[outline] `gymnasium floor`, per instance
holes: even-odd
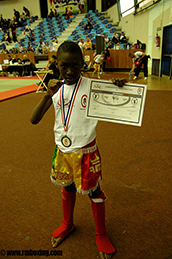
[[[101,186],[107,197],[106,208],[106,226],[109,237],[117,252],[112,259],[172,259],[172,147],[172,81],[167,78],[160,78],[150,75],[147,82],[148,88],[142,126],[138,127],[101,121],[97,125],[97,138],[102,161],[103,180]],[[0,125],[0,180],[1,186],[0,191],[1,203],[0,220],[1,224],[0,249],[0,258],[4,258],[8,250],[16,250],[19,254],[26,250],[31,251],[61,251],[62,255],[55,258],[72,259],[99,259],[94,236],[95,230],[90,201],[87,195],[77,194],[74,218],[76,229],[59,247],[53,249],[51,245],[51,232],[61,224],[62,217],[61,188],[52,184],[49,178],[51,167],[51,160],[54,148],[54,136],[53,132],[54,118],[54,111],[52,106],[38,125],[32,125],[29,120],[32,110],[40,100],[44,93],[37,93],[30,85],[36,87],[35,82],[39,81],[36,77],[23,79],[11,78],[0,78],[0,97],[4,90],[13,91],[17,88],[31,88],[32,91],[13,98],[8,98],[0,102],[0,112],[1,116]],[[106,73],[102,75],[102,79],[118,78],[120,77],[127,78],[129,73]],[[141,75],[135,83],[141,84],[145,83]],[[37,259],[41,257],[44,259],[48,256],[33,256]],[[17,253],[13,258],[21,258]],[[91,72],[84,75],[91,77]],[[22,257],[29,259],[30,255]]]
[[[141,72],[137,80],[131,80],[131,82],[141,84],[147,84],[148,88],[148,90],[172,90],[172,80],[169,80],[168,77],[159,77],[150,75],[147,81],[144,80],[143,75]],[[25,77],[24,79],[15,77],[1,77],[0,80],[0,92],[2,92],[18,88],[25,86],[28,86],[39,82],[39,79],[35,76],[31,77]],[[128,73],[126,72],[106,72],[100,77],[103,79],[110,79],[111,77],[120,78],[126,78],[128,81]],[[92,72],[88,72],[83,75],[91,78]],[[96,78],[96,75],[93,77]]]

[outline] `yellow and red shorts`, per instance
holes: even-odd
[[[69,185],[74,182],[76,187],[78,191],[80,191],[84,193],[88,193],[93,190],[97,187],[98,183],[102,178],[101,165],[101,159],[96,142],[95,140],[89,144],[82,148],[72,153],[64,153],[56,146],[53,154],[52,163],[52,168],[50,176],[53,183],[64,185]]]

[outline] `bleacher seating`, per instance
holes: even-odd
[[[97,10],[94,11],[94,13],[91,9],[84,17],[82,20],[76,27],[68,37],[67,40],[71,40],[74,41],[78,43],[82,37],[85,41],[88,36],[91,40],[92,44],[95,44],[96,40],[96,35],[101,34],[105,36],[106,34],[108,38],[108,39],[112,39],[114,31],[116,30],[116,26],[115,28],[112,23],[108,21],[108,19]],[[32,39],[29,39],[28,35],[24,35],[26,36],[19,42],[24,48],[27,48],[29,40],[30,42],[31,40],[31,44],[34,49],[35,50],[41,40],[44,42],[49,42],[54,38],[56,37],[60,37],[61,33],[66,29],[76,16],[78,13],[76,12],[73,17],[67,20],[65,18],[62,12],[57,18],[53,17],[52,19],[48,18],[43,18],[43,20],[31,31],[33,31],[33,35]],[[91,21],[93,25],[93,29],[91,31],[89,30],[85,30],[85,26],[87,22],[88,17]],[[18,34],[22,33],[23,27],[19,27],[17,32]],[[26,23],[29,25],[31,21],[27,19]],[[120,44],[120,48],[124,48],[124,44]],[[0,31],[0,33],[0,40],[2,36]],[[120,36],[120,32],[117,32],[119,35]],[[52,45],[50,42],[50,47]]]

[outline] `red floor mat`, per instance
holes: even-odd
[[[16,89],[8,90],[10,91],[5,91],[0,93],[0,101],[2,101],[15,97],[25,94],[36,91],[38,87],[36,84],[32,84],[34,85],[28,85],[30,86],[21,87]]]

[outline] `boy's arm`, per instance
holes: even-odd
[[[58,91],[62,84],[62,81],[54,79],[51,79],[48,84],[48,88],[46,93],[43,98],[33,110],[31,115],[30,120],[32,124],[38,124],[39,122],[42,118],[46,112],[50,107],[52,103],[52,99],[51,97]]]

